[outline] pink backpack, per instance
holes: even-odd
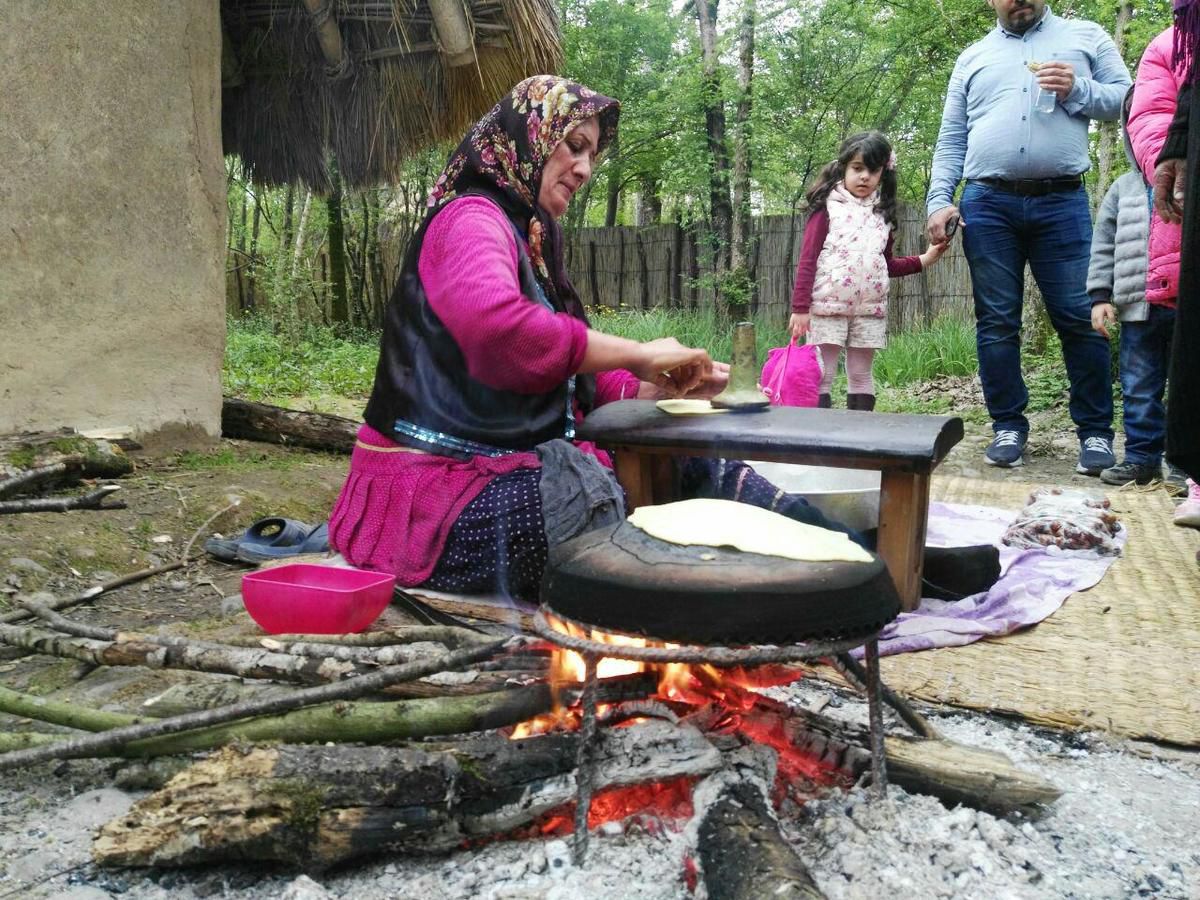
[[[794,339],[785,347],[771,349],[762,370],[760,382],[762,391],[770,400],[771,404],[810,407],[817,406],[820,382],[824,371],[821,356],[814,344],[795,345]]]

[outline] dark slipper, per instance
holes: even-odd
[[[304,553],[319,553],[328,551],[328,529],[325,523],[316,526],[280,517],[268,517],[252,524],[240,537],[233,539],[209,538],[204,545],[206,552],[219,559],[230,562],[261,562],[266,560],[283,558]]]

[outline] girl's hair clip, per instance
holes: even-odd
[[[895,151],[894,150],[890,152],[889,158],[886,164],[886,169],[890,171],[895,171],[897,162]]]

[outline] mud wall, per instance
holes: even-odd
[[[218,0],[112,4],[87,0],[7,0],[0,4],[0,352],[0,433],[71,426],[83,431],[126,431],[143,437],[170,434],[182,442],[219,435],[221,365],[224,342],[224,182],[220,141],[220,30]]]

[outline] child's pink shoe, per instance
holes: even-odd
[[[1188,490],[1187,498],[1178,505],[1174,514],[1173,521],[1175,525],[1185,527],[1200,528],[1200,484],[1189,478],[1187,482]]]

